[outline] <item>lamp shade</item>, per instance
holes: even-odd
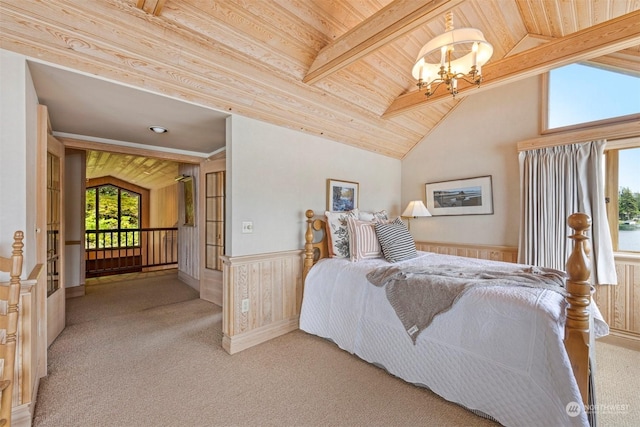
[[[472,28],[461,28],[449,31],[436,37],[423,46],[419,54],[413,67],[412,72],[413,77],[417,80],[421,79],[427,83],[438,77],[441,66],[445,65],[442,61],[446,51],[455,47],[458,52],[462,52],[462,56],[452,59],[449,65],[453,74],[462,73],[468,73],[473,65],[480,67],[486,63],[491,57],[493,53],[493,46],[485,40],[483,33],[479,30]],[[475,51],[471,48],[475,44]]]
[[[421,217],[428,217],[432,216],[424,204],[421,200],[415,200],[410,202],[404,211],[401,216],[406,217],[414,217],[412,218]]]

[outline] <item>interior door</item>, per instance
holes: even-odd
[[[222,263],[218,257],[224,255],[225,241],[225,197],[226,175],[225,171],[226,163],[224,158],[214,161],[203,162],[200,166],[200,188],[205,190],[200,192],[200,213],[200,226],[203,231],[201,260],[205,260],[201,264],[200,287],[200,297],[216,304],[222,306]]]
[[[46,210],[47,233],[46,244],[47,254],[46,258],[47,274],[47,347],[51,344],[65,327],[64,252],[64,199],[63,195],[64,181],[64,145],[49,133],[47,137],[47,149],[46,172],[47,181],[46,188],[47,199]]]

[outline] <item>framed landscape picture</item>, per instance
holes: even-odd
[[[358,190],[359,184],[355,182],[327,179],[327,211],[349,211],[358,208]]]
[[[183,180],[184,194],[184,211],[184,226],[195,226],[195,207],[194,188],[193,177],[188,178]]]
[[[433,216],[456,215],[493,214],[492,181],[490,176],[479,177],[456,180],[428,183],[425,185],[427,208]]]

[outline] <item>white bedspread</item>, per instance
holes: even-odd
[[[391,373],[412,383],[424,385],[446,399],[485,413],[507,426],[580,426],[589,424],[584,413],[572,417],[567,414],[566,406],[581,399],[563,343],[565,302],[562,296],[552,291],[533,288],[484,287],[467,291],[451,310],[436,317],[431,325],[419,335],[415,347],[386,298],[384,289],[371,285],[365,277],[367,271],[388,263],[381,259],[354,262],[336,258],[321,260],[312,268],[306,280],[299,328],[309,333],[333,340],[339,347],[368,361],[382,366]],[[421,252],[420,256],[427,265],[450,263],[461,265],[487,265],[494,262]],[[608,334],[608,328],[596,306],[592,303],[596,337]]]

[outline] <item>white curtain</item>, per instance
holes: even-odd
[[[576,212],[584,212],[592,218],[592,224],[589,234],[591,240],[592,284],[617,284],[611,238],[607,220],[604,187],[604,150],[606,141],[594,141],[584,143],[567,145],[524,151],[519,154],[521,190],[521,220],[519,244],[519,262],[534,265],[564,270],[566,261],[572,249],[572,242],[567,238],[572,232],[567,223],[568,216]]]

